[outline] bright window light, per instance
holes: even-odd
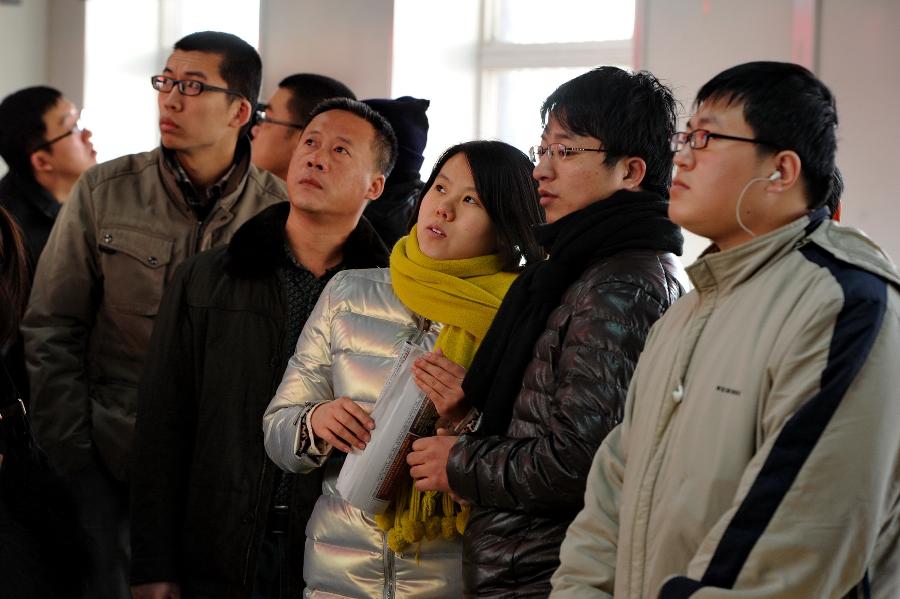
[[[520,44],[585,42],[592,41],[625,40],[632,38],[635,21],[635,0],[557,0],[550,2],[546,0],[494,0],[493,8],[494,12],[493,35],[494,41]]]
[[[527,153],[528,147],[538,144],[541,132],[540,107],[545,99],[562,83],[589,70],[589,66],[581,67],[526,69],[508,69],[485,72],[483,94],[485,105],[499,107],[497,110],[484,110],[481,131],[483,137],[503,140]]]
[[[164,15],[168,15],[165,33],[172,39],[164,40],[164,45],[170,47],[172,43],[189,33],[208,30],[229,32],[238,36],[257,49],[259,45],[259,28],[260,0],[161,0]]]

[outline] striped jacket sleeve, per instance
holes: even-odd
[[[897,524],[900,513],[900,483],[897,475],[900,462],[900,385],[900,324],[896,292],[877,276],[843,264],[811,244],[802,250],[808,259],[829,271],[842,290],[842,298],[814,314],[781,362],[770,367],[771,387],[760,412],[758,450],[744,472],[734,503],[710,531],[683,576],[674,576],[665,581],[657,595],[663,599],[690,598],[861,597],[896,597],[900,583]]]

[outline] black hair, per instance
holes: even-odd
[[[439,173],[449,159],[460,153],[464,155],[471,171],[477,193],[493,224],[497,235],[497,244],[504,271],[517,272],[522,269],[522,258],[528,264],[542,260],[545,256],[533,233],[533,226],[545,222],[544,212],[540,206],[536,180],[532,176],[534,165],[523,152],[504,142],[478,140],[457,144],[449,148],[440,156],[418,198],[413,218],[417,219],[421,204],[428,191],[432,188]]]
[[[841,171],[836,165],[831,175],[831,185],[825,203],[827,209],[830,217],[834,217],[838,210],[844,189],[844,180]]]
[[[249,44],[237,36],[229,33],[210,31],[191,33],[174,43],[174,50],[203,52],[220,55],[219,74],[226,83],[227,87],[236,91],[250,103],[252,113],[261,89],[262,67],[261,58],[256,50]],[[241,135],[247,133],[252,125],[252,117],[241,130]]]
[[[677,103],[671,90],[650,73],[646,71],[631,73],[617,67],[602,66],[583,74],[559,86],[545,101],[540,108],[542,123],[545,127],[551,116],[555,117],[562,127],[578,135],[590,136],[600,140],[606,150],[604,162],[607,166],[613,166],[624,157],[633,156],[643,159],[646,164],[646,173],[641,183],[642,188],[668,198],[671,181],[673,158],[669,142],[675,132]]]
[[[322,101],[332,98],[342,98],[357,99],[354,93],[344,84],[332,78],[316,74],[302,73],[288,76],[277,85],[289,91],[291,96],[287,106],[293,121],[302,124],[308,123],[308,116],[314,107]]]
[[[742,105],[744,118],[756,137],[772,143],[780,150],[793,150],[801,159],[801,176],[806,188],[807,204],[810,209],[825,205],[829,200],[835,167],[837,115],[835,99],[830,90],[806,68],[796,64],[780,62],[759,61],[742,64],[721,72],[704,85],[697,94],[695,107],[705,102],[723,102],[727,105]],[[772,153],[773,149],[761,144],[756,147],[761,154]]]
[[[309,114],[308,122],[318,115],[331,110],[341,110],[349,112],[369,122],[374,129],[373,148],[376,158],[376,167],[387,179],[396,162],[398,151],[398,144],[396,136],[388,121],[379,113],[364,103],[350,98],[332,98],[319,103]]]
[[[21,231],[11,215],[4,208],[0,207],[0,347],[4,345],[16,337],[21,319],[24,313],[30,289],[30,274],[27,259],[27,252]]]
[[[56,105],[62,97],[60,91],[47,86],[36,86],[22,89],[7,96],[0,104],[0,154],[11,172],[27,180],[34,180],[34,175],[31,160],[31,155],[37,147],[45,142],[46,126],[43,116]]]

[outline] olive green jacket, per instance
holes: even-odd
[[[249,148],[204,223],[197,221],[159,148],[150,152],[125,156],[96,166],[82,175],[59,215],[37,269],[32,293],[23,324],[28,371],[32,386],[31,409],[35,434],[52,461],[65,474],[75,474],[91,461],[94,449],[111,474],[126,481],[136,406],[136,393],[152,328],[164,290],[179,264],[197,252],[226,244],[239,226],[267,206],[287,199],[282,181],[248,164]]]

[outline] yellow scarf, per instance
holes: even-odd
[[[432,321],[444,324],[435,344],[447,358],[464,367],[468,368],[496,313],[502,300],[517,274],[501,270],[501,260],[498,254],[458,260],[434,260],[423,254],[418,246],[415,225],[409,235],[400,239],[394,247],[390,259],[392,286],[400,301],[412,311]],[[410,485],[402,485],[387,513],[375,517],[377,525],[388,534],[388,543],[392,550],[399,553],[412,543],[426,538],[432,539],[441,534],[448,539],[464,531],[469,511],[468,506],[461,507],[450,499],[449,495],[432,492],[421,493]],[[439,508],[444,517],[437,514]]]

